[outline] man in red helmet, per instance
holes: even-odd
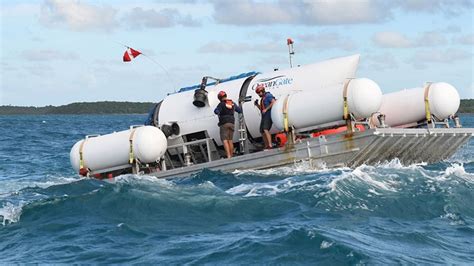
[[[242,112],[241,108],[237,105],[231,100],[227,98],[227,94],[223,91],[218,92],[218,98],[220,102],[216,108],[215,107],[214,113],[218,115],[219,121],[218,125],[220,128],[220,136],[224,146],[226,152],[227,158],[231,158],[233,154],[234,149],[233,140],[235,119],[234,114],[236,112],[240,113]]]
[[[271,110],[272,107],[275,102],[275,97],[269,92],[265,92],[265,88],[263,84],[258,84],[256,88],[256,93],[261,97],[260,104],[256,99],[255,104],[260,109],[261,113],[260,134],[261,132],[264,142],[264,149],[271,149],[272,147],[271,135],[269,132],[270,128],[272,127]]]

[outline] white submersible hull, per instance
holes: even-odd
[[[263,169],[291,165],[306,161],[312,168],[333,167],[353,167],[398,159],[404,164],[438,162],[450,157],[474,135],[474,128],[462,128],[456,113],[459,107],[459,96],[455,88],[446,83],[432,83],[420,88],[383,95],[378,85],[372,80],[365,78],[354,78],[360,56],[354,55],[329,60],[305,66],[265,73],[250,72],[223,80],[205,76],[201,84],[183,89],[166,97],[155,106],[148,119],[149,125],[102,136],[93,136],[77,142],[71,151],[71,164],[80,174],[100,178],[107,178],[126,173],[147,174],[162,178],[185,176],[207,169],[226,171],[249,169]],[[235,116],[235,132],[233,138],[236,148],[236,156],[227,159],[219,136],[218,119],[213,110],[218,104],[217,93],[223,91],[242,108],[242,114]],[[259,130],[261,115],[254,101],[259,99],[254,89],[260,84],[277,98],[271,112],[273,126],[270,132],[278,144],[274,149],[263,151],[261,134]],[[208,84],[207,79],[216,79],[213,83]]]

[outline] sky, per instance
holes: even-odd
[[[183,0],[179,1],[83,0],[63,0],[25,1],[1,0],[0,105],[38,106],[57,105],[86,101],[157,101],[182,87],[198,84],[203,76],[223,78],[250,71],[266,72],[289,67],[287,38],[293,38],[295,52],[293,64],[303,65],[341,56],[360,54],[361,58],[356,77],[367,77],[378,83],[384,93],[421,86],[428,81],[443,81],[454,85],[462,98],[474,98],[474,0],[280,0],[268,1],[246,0]],[[144,53],[128,63],[121,62],[127,45]]]

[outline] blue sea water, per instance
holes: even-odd
[[[402,165],[396,160],[375,166],[363,166],[353,169],[346,168],[313,170],[303,164],[270,170],[227,173],[205,170],[191,177],[168,180],[159,180],[149,176],[124,175],[113,181],[102,181],[80,178],[72,169],[69,162],[69,151],[73,144],[85,135],[96,133],[103,134],[126,129],[129,125],[141,124],[146,118],[142,115],[67,116],[0,116],[0,264],[21,263],[99,263],[224,264],[469,264],[474,262],[474,141],[472,140],[449,160],[433,164]],[[464,127],[474,127],[474,116],[461,116]]]

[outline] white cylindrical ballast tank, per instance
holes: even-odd
[[[100,136],[87,138],[77,142],[72,148],[70,154],[70,160],[71,164],[76,171],[80,171],[80,150],[82,146],[83,167],[89,169],[94,173],[99,173],[111,169],[118,169],[129,166],[130,146],[130,139],[132,140],[133,150],[133,157],[144,163],[149,163],[157,161],[163,156],[167,148],[167,139],[161,130],[152,126],[142,126],[127,130]]]
[[[385,124],[392,127],[401,126],[417,122],[426,118],[425,105],[425,92],[427,93],[429,105],[430,113],[440,120],[445,119],[454,114],[458,111],[460,104],[460,97],[456,89],[450,84],[442,82],[437,82],[428,86],[404,90],[383,95],[382,102],[379,112],[385,115]],[[377,119],[372,119],[378,123]]]
[[[298,129],[310,127],[332,122],[343,120],[344,108],[344,84],[339,84],[325,90],[311,91],[305,91],[288,95],[287,105],[288,127],[292,126]],[[357,78],[348,81],[346,94],[349,114],[350,112],[358,119],[368,118],[375,112],[379,110],[382,99],[382,93],[378,85],[372,80],[365,78]],[[278,129],[283,130],[284,126],[285,97],[280,97],[272,108],[272,119],[274,124]]]

